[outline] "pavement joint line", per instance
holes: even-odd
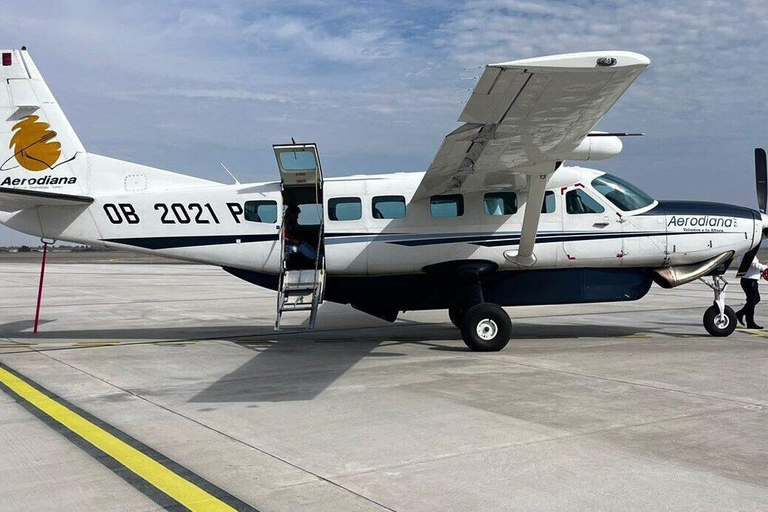
[[[96,343],[92,344],[84,344],[80,345],[79,343],[55,346],[47,346],[39,343],[31,345],[34,347],[34,353],[41,353],[58,351],[79,350],[94,348],[115,347],[123,347],[139,345],[155,345],[178,344],[195,344],[202,341],[215,341],[218,339],[201,339],[162,340],[123,341],[113,342],[107,342],[107,344],[100,344]],[[30,351],[21,351],[19,352],[2,352],[3,355],[16,354],[26,354]],[[17,343],[13,348],[17,346],[23,346]]]
[[[337,475],[336,478],[346,478],[421,464],[480,454],[486,454],[508,449],[523,448],[541,444],[567,442],[573,440],[598,436],[602,434],[642,427],[689,419],[728,412],[733,409],[727,409],[708,411],[696,414],[690,414],[650,421],[573,433],[562,434],[529,441],[506,443],[477,449],[473,451],[453,453],[395,464],[382,466],[348,474]],[[659,461],[654,459],[647,459],[655,462]],[[759,409],[749,409],[755,411]]]
[[[41,353],[41,355],[97,380],[111,387],[135,397],[169,413],[184,419],[224,437],[234,442],[252,449],[262,454],[292,467],[357,497],[390,512],[397,511],[371,498],[349,488],[331,479],[270,452],[193,418],[152,400],[135,392],[117,385],[72,364],[54,357],[50,354]],[[209,482],[192,473],[196,477],[212,486]],[[251,507],[242,509],[247,511],[256,510]],[[0,369],[5,366],[0,361]]]
[[[251,511],[255,509],[172,460],[53,393],[4,364],[0,361],[0,388],[28,411],[93,457],[159,505],[165,508],[180,506],[193,511],[225,511],[230,510]]]
[[[153,300],[149,301],[145,300],[125,301],[103,302],[92,302],[76,303],[68,302],[65,304],[51,303],[47,303],[45,307],[54,308],[52,307],[63,308],[72,307],[95,306],[121,305],[140,304],[180,303],[197,302],[204,302],[211,299],[206,298],[195,298],[197,299],[159,300]],[[17,304],[9,306],[0,306],[0,309],[25,309],[34,308],[35,303]],[[245,297],[228,297],[227,300],[250,300],[254,298],[249,296]]]
[[[647,388],[656,390],[682,394],[703,398],[737,404],[744,406],[754,406],[767,407],[768,403],[756,401],[748,401],[725,397],[694,392],[649,384],[633,381],[618,379],[585,373],[551,368],[525,363],[507,360],[495,359],[499,364],[520,366],[544,371],[600,380]],[[494,359],[487,359],[492,361]]]

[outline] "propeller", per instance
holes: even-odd
[[[763,224],[762,237],[761,242],[768,237],[768,226],[765,224],[768,219],[766,208],[768,201],[768,166],[766,160],[766,151],[762,148],[755,148],[754,152],[755,158],[755,170],[756,190],[759,210],[761,214]],[[754,248],[746,253],[742,259],[737,273],[737,277],[742,277],[746,272],[757,253],[760,248],[761,244],[757,244]]]
[[[766,204],[768,196],[768,167],[766,163],[766,151],[762,148],[755,148],[755,168],[756,188],[759,210],[761,213],[766,214]]]

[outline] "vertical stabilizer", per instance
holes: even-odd
[[[88,165],[84,148],[26,50],[0,50],[0,161],[0,187],[25,189],[70,194],[82,194],[88,191]]]

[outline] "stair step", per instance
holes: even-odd
[[[283,305],[282,310],[286,310],[286,308],[292,308],[305,306],[308,307],[312,306],[312,302],[306,301],[308,302],[302,301],[298,301],[294,302],[284,302]]]
[[[319,283],[295,284],[290,284],[286,283],[283,288],[283,292],[296,291],[311,291],[315,289]]]
[[[299,305],[285,304],[281,310],[281,311],[286,312],[286,311],[290,312],[295,311],[311,311],[313,308],[311,304],[305,305]]]
[[[307,300],[307,301],[314,300],[315,295],[311,290],[307,291],[305,290],[294,292],[295,293],[285,292],[283,294],[283,299],[288,300],[290,299],[294,301],[298,301]]]

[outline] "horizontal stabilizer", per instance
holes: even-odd
[[[29,208],[41,206],[86,206],[90,204],[95,200],[91,197],[30,190],[0,187],[0,211],[7,212],[13,212]]]

